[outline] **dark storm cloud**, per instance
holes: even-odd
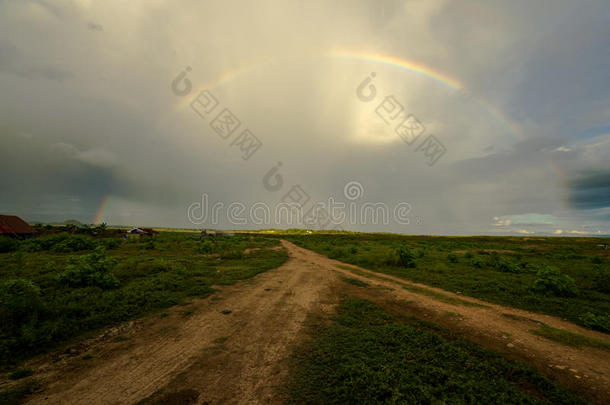
[[[581,173],[574,179],[569,182],[570,198],[571,203],[577,208],[582,209],[589,209],[610,208],[610,170],[605,171]]]
[[[49,144],[46,140],[33,137],[29,134],[17,134],[4,127],[0,132],[3,136],[0,140],[0,196],[0,212],[17,212],[33,220],[43,221],[57,220],[53,216],[69,208],[74,216],[87,221],[91,221],[91,214],[107,194],[123,194],[129,187],[112,168],[97,165],[66,152],[66,149]]]
[[[207,192],[213,201],[278,203],[292,185],[300,184],[313,199],[341,198],[345,183],[356,180],[364,185],[364,201],[392,204],[406,200],[424,221],[416,227],[363,226],[358,229],[424,233],[555,232],[551,225],[524,219],[553,217],[552,226],[565,231],[610,229],[605,214],[587,208],[605,206],[607,185],[573,173],[606,173],[610,144],[601,142],[610,119],[608,95],[608,13],[603,1],[459,2],[440,0],[321,1],[267,0],[259,2],[185,0],[179,8],[163,0],[151,4],[145,0],[97,2],[0,1],[0,123],[11,130],[0,134],[1,209],[58,221],[75,216],[89,223],[106,195],[112,196],[104,219],[111,223],[189,226],[184,209]],[[188,98],[209,87],[224,108],[229,108],[265,145],[251,160],[244,161],[230,139],[223,140],[190,108]],[[374,111],[378,101],[392,93],[409,110],[447,147],[447,154],[432,168],[419,151],[401,141]],[[285,189],[272,193],[261,187],[262,176],[281,160]],[[379,100],[363,104],[355,95],[356,86],[373,71]],[[190,65],[191,95],[180,98],[170,91],[170,82]],[[553,165],[558,162],[567,178],[578,179],[566,186]],[[456,97],[455,83],[461,82],[469,99]],[[599,128],[595,136],[582,136],[586,128]],[[565,204],[565,193],[573,195],[573,204]]]

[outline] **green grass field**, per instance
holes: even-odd
[[[197,234],[163,232],[151,239],[94,238],[87,236],[61,234],[42,237],[14,244],[11,240],[3,243],[12,245],[7,253],[0,253],[0,324],[0,368],[7,368],[22,360],[104,326],[134,318],[152,311],[183,303],[193,297],[206,297],[214,292],[213,285],[229,285],[280,265],[288,258],[283,250],[258,250],[246,255],[243,251],[248,248],[266,248],[279,244],[276,239],[238,235],[218,237],[200,242]]]
[[[392,404],[396,403],[415,404],[585,404],[579,397],[551,381],[526,364],[508,360],[492,352],[452,336],[449,331],[414,319],[395,319],[369,301],[347,297],[341,304],[331,324],[319,324],[312,340],[302,346],[294,358],[294,377],[288,389],[290,403],[325,404]]]
[[[597,246],[606,239],[587,238],[454,237],[405,236],[384,234],[314,234],[308,235],[286,235],[287,239],[299,245],[335,259],[376,271],[496,303],[554,315],[592,329],[610,333],[610,257],[602,255],[608,251],[598,250]]]

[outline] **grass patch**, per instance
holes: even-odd
[[[560,343],[569,346],[578,348],[585,347],[592,347],[610,352],[610,343],[583,335],[565,330],[552,327],[547,325],[544,325],[539,328],[530,330],[530,332],[534,334]]]
[[[430,297],[438,301],[446,303],[453,305],[458,305],[470,307],[489,308],[489,306],[482,304],[472,302],[459,298],[450,296],[446,294],[436,291],[413,285],[403,285],[403,288],[408,291]]]
[[[9,374],[9,379],[14,380],[16,380],[31,376],[35,373],[34,372],[33,370],[29,368],[21,368],[14,371]]]
[[[489,306],[482,304],[472,302],[459,298],[450,296],[440,292],[431,290],[427,288],[401,282],[378,275],[368,273],[350,266],[342,265],[337,266],[341,268],[362,276],[390,282],[402,286],[404,289],[413,293],[424,295],[435,299],[439,301],[454,305],[458,305],[471,307],[490,308]]]
[[[354,285],[358,287],[367,287],[370,285],[369,284],[365,282],[358,279],[345,277],[341,277],[342,280],[347,283]]]
[[[548,379],[526,364],[508,360],[499,355],[457,338],[448,338],[419,322],[399,322],[369,301],[348,298],[341,303],[332,323],[318,325],[314,339],[300,348],[294,358],[293,378],[288,388],[289,403],[336,404],[352,403],[467,404],[477,403],[528,404],[581,404],[586,403],[571,392]]]

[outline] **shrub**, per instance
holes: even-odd
[[[415,255],[411,248],[407,246],[400,246],[392,250],[388,255],[384,261],[384,265],[385,264],[393,266],[398,266],[406,268],[414,268],[418,265],[415,260]]]
[[[50,261],[46,263],[45,263],[43,267],[42,266],[41,274],[55,273],[57,270],[56,264],[54,261]]]
[[[458,261],[458,257],[457,255],[453,253],[449,253],[447,256],[447,259],[452,263],[457,263]]]
[[[21,243],[20,249],[29,252],[36,252],[46,250],[60,253],[73,252],[93,249],[95,246],[94,240],[89,237],[78,235],[71,235],[63,233],[63,234],[52,235],[28,240]]]
[[[20,267],[24,267],[25,263],[25,257],[23,252],[21,251],[17,251],[13,253],[12,253],[11,257],[15,264]]]
[[[338,259],[346,257],[348,255],[346,251],[347,250],[345,250],[341,248],[335,247],[329,252],[328,257],[332,259]]]
[[[601,264],[602,262],[603,261],[601,257],[597,256],[596,256],[591,259],[591,261],[592,263],[597,264]]]
[[[65,253],[74,252],[93,249],[95,245],[92,239],[83,236],[77,235],[72,235],[55,244],[48,249],[51,251],[61,253]]]
[[[106,250],[110,250],[115,249],[121,246],[122,242],[121,239],[115,238],[105,238],[107,239],[102,239],[97,241],[97,246],[103,246]]]
[[[473,257],[472,262],[471,261],[473,267],[477,268],[481,268],[484,267],[484,262],[480,257],[476,256],[477,257]]]
[[[532,290],[542,293],[566,297],[578,295],[578,290],[572,278],[566,275],[562,274],[558,268],[551,266],[543,266],[537,273],[538,279],[535,280],[532,286]]]
[[[23,279],[11,279],[3,282],[0,286],[0,321],[3,331],[11,331],[14,333],[24,325],[37,318],[38,313],[42,306],[42,301],[40,297],[40,289],[33,283],[29,280]]]
[[[595,269],[598,270],[598,274],[594,277],[593,282],[592,288],[597,291],[608,294],[610,294],[610,269],[608,268],[603,269],[599,267]]]
[[[0,253],[6,253],[16,251],[19,247],[19,243],[18,241],[11,238],[5,236],[1,236],[0,239]]]
[[[57,276],[57,280],[62,283],[71,287],[79,287],[96,286],[105,289],[118,288],[119,282],[111,272],[112,268],[116,265],[116,260],[106,255],[104,248],[100,246],[92,253],[88,255],[80,257],[71,257],[65,270]]]
[[[212,242],[208,240],[203,240],[197,247],[197,252],[203,254],[208,254],[215,253],[217,249],[216,245]]]
[[[506,258],[500,257],[495,263],[495,268],[500,271],[508,273],[521,273],[525,270],[522,267]]]
[[[470,252],[466,252],[464,256],[466,257],[464,258],[471,259],[472,259],[474,255]]]
[[[406,246],[403,246],[398,249],[399,263],[399,265],[406,268],[414,268],[416,267],[415,256],[413,252],[410,248]]]
[[[580,319],[586,327],[608,333],[610,333],[610,316],[606,315],[596,315],[590,312],[580,317]]]
[[[148,276],[159,273],[164,272],[170,271],[172,268],[171,264],[165,260],[161,259],[156,259],[137,263],[133,266],[134,268],[131,272],[130,276],[135,276],[139,277],[144,276]],[[120,264],[117,268],[121,266]]]
[[[387,253],[387,254],[383,261],[383,264],[391,266],[398,266],[399,258],[397,251],[397,249],[394,249]]]
[[[448,266],[446,264],[442,263],[436,263],[434,266],[434,271],[435,271],[442,274],[450,270]]]

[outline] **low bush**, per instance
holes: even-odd
[[[598,274],[593,278],[592,288],[597,291],[607,294],[610,294],[610,268],[606,268],[602,269],[601,267],[597,267]]]
[[[575,296],[579,293],[574,281],[571,277],[563,274],[561,272],[558,268],[551,266],[543,266],[537,273],[537,278],[534,282],[531,288],[536,292],[558,296],[566,297]]]
[[[457,263],[458,261],[458,257],[457,255],[453,253],[449,253],[447,256],[447,260],[448,259],[450,263]]]
[[[0,323],[2,327],[0,335],[6,333],[19,334],[22,326],[36,320],[39,312],[42,307],[42,303],[39,287],[29,280],[23,279],[12,279],[0,283]]]
[[[597,315],[589,312],[582,316],[580,319],[586,327],[608,333],[610,333],[610,315]]]
[[[93,286],[105,289],[110,289],[118,287],[119,283],[118,279],[112,274],[111,270],[116,264],[117,261],[106,255],[105,251],[103,247],[97,247],[94,252],[88,255],[79,257],[71,257],[65,270],[57,276],[57,280],[61,283],[74,288]]]
[[[110,250],[119,248],[120,247],[122,243],[121,239],[115,238],[104,238],[106,239],[101,239],[96,242],[97,246],[103,246],[106,250]]]
[[[328,255],[329,258],[334,259],[340,259],[345,257],[348,256],[348,255],[345,249],[335,247],[331,249]]]
[[[0,236],[0,253],[6,253],[16,251],[19,247],[19,243],[17,240],[4,236]]]
[[[197,247],[196,249],[198,253],[203,254],[210,254],[215,253],[217,252],[217,248],[216,244],[215,244],[209,240],[205,240],[201,242],[200,242]]]
[[[442,274],[450,270],[448,266],[446,264],[442,263],[436,263],[434,266],[434,271],[435,271]]]
[[[93,238],[87,236],[77,235],[64,234],[59,234],[41,237],[27,240],[21,243],[20,249],[27,252],[49,251],[59,253],[67,253],[95,249],[96,244]]]
[[[520,273],[524,272],[524,268],[506,258],[502,257],[500,257],[495,263],[495,268],[500,271],[502,272],[509,273]]]
[[[418,266],[415,260],[415,255],[413,251],[410,247],[404,245],[394,249],[389,253],[383,263],[392,266],[397,266],[407,268],[414,268]]]
[[[483,268],[485,264],[484,262],[480,257],[476,256],[474,258],[473,256],[472,263],[471,261],[473,267],[478,268]]]
[[[68,237],[51,246],[49,250],[53,252],[62,253],[79,252],[77,251],[92,250],[95,246],[94,241],[90,238],[84,236],[76,235],[72,235]]]

